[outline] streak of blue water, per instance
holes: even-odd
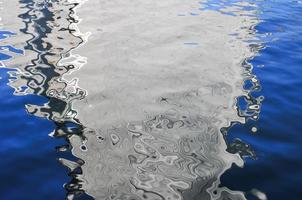
[[[1,95],[0,108],[1,109],[0,120],[1,124],[0,129],[0,155],[1,159],[0,166],[0,176],[2,179],[0,183],[0,187],[1,199],[29,199],[39,199],[43,198],[50,199],[59,199],[54,197],[64,196],[63,184],[66,180],[65,173],[61,166],[56,162],[55,146],[60,142],[51,139],[48,135],[54,128],[52,122],[28,115],[25,110],[24,105],[28,103],[36,103],[40,104],[46,100],[41,97],[30,95],[17,97],[13,95],[13,89],[6,85],[8,78],[6,69],[0,69],[0,91]],[[33,191],[39,191],[38,195]]]
[[[56,161],[57,155],[55,147],[64,142],[52,139],[47,135],[55,128],[54,123],[47,120],[29,115],[25,110],[25,104],[32,104],[41,105],[47,101],[47,99],[37,95],[13,96],[13,89],[7,85],[10,78],[8,72],[13,69],[0,68],[0,134],[0,156],[1,160],[0,165],[0,175],[1,179],[0,184],[0,198],[5,200],[26,199],[36,200],[45,199],[64,199],[65,193],[62,185],[67,181],[66,173]],[[11,46],[0,46],[0,62],[4,60],[11,59],[13,54],[21,54],[24,52]],[[6,31],[0,31],[0,40],[5,38],[13,33]]]
[[[66,171],[62,165],[57,162],[57,158],[62,157],[72,159],[70,154],[59,153],[55,151],[56,147],[67,143],[63,140],[51,138],[49,135],[56,127],[54,123],[46,119],[33,116],[28,114],[25,109],[26,104],[42,105],[49,100],[44,97],[36,95],[14,96],[14,89],[7,85],[11,78],[8,72],[16,71],[13,69],[2,68],[0,67],[0,145],[0,175],[1,179],[0,184],[0,199],[7,200],[42,200],[40,199],[52,200],[65,199],[66,193],[63,187],[64,184],[70,181]],[[10,46],[0,46],[0,62],[8,59],[12,59],[15,54],[23,54],[23,51]],[[0,31],[0,41],[15,33],[7,31]],[[83,199],[87,200],[92,198],[87,196],[83,196],[78,200]]]
[[[246,165],[243,169],[235,168],[223,175],[222,180],[223,185],[228,185],[231,189],[248,191],[254,188],[260,189],[266,193],[269,199],[277,200],[286,199],[297,200],[301,199],[302,193],[300,189],[300,184],[302,180],[302,174],[301,170],[302,162],[302,83],[302,25],[302,4],[297,1],[266,1],[260,4],[262,12],[260,17],[263,22],[259,24],[256,28],[259,34],[271,33],[266,44],[266,49],[262,50],[260,55],[251,61],[254,66],[264,66],[263,68],[255,67],[253,71],[257,76],[261,83],[263,89],[259,93],[265,96],[265,100],[262,106],[259,122],[254,122],[250,121],[245,125],[237,125],[232,128],[229,133],[229,141],[236,137],[240,138],[251,145],[257,153],[258,159],[254,161],[248,159]],[[252,134],[250,130],[255,124],[259,130],[256,134]]]

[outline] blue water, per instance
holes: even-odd
[[[0,166],[0,178],[1,176],[0,189],[1,199],[5,200],[18,199],[39,199],[43,198],[48,199],[63,199],[65,195],[63,184],[67,182],[69,178],[66,175],[66,171],[60,166],[56,160],[58,156],[55,150],[56,146],[63,143],[57,139],[52,139],[47,135],[54,129],[55,125],[50,121],[27,114],[25,110],[25,104],[32,103],[41,104],[47,100],[42,97],[34,96],[35,95],[17,96],[13,96],[13,89],[6,85],[9,78],[7,72],[12,70],[2,69],[0,71],[0,91],[1,95],[0,108],[0,120],[1,124],[0,129],[1,138],[0,143],[0,155],[1,159]],[[0,59],[5,58],[1,56]]]
[[[261,10],[260,19],[264,21],[255,27],[259,34],[271,33],[269,37],[265,38],[265,44],[266,48],[260,51],[260,54],[251,61],[254,67],[253,72],[261,82],[262,90],[253,94],[255,96],[263,95],[265,99],[262,104],[260,117],[257,122],[250,120],[246,125],[237,125],[231,128],[229,132],[229,141],[236,137],[241,139],[252,146],[257,156],[257,160],[246,159],[246,164],[244,168],[234,168],[226,173],[222,178],[222,184],[227,186],[232,189],[246,191],[256,188],[266,193],[269,199],[283,199],[298,200],[302,198],[302,192],[300,186],[302,179],[302,146],[302,55],[302,2],[296,1],[267,1],[260,3]],[[253,126],[257,126],[258,130],[255,134],[250,131]]]
[[[69,172],[57,161],[58,157],[65,157],[70,158],[70,155],[64,155],[61,151],[60,154],[56,151],[56,147],[67,143],[62,139],[52,138],[48,135],[54,130],[56,126],[54,122],[28,114],[25,109],[26,104],[42,105],[50,100],[44,97],[35,95],[13,96],[14,89],[6,84],[12,79],[8,73],[15,71],[14,69],[0,68],[0,134],[1,138],[0,143],[0,155],[1,159],[0,166],[0,199],[7,200],[39,200],[43,199],[51,200],[64,199],[66,195],[63,185],[71,180],[66,174]],[[0,61],[12,59],[14,54],[22,54],[24,51],[16,49],[12,46],[8,48],[0,46]],[[7,31],[0,31],[0,40],[4,40],[7,36],[15,34]],[[2,51],[7,48],[9,51]]]
[[[253,71],[261,85],[261,91],[252,92],[252,96],[257,97],[262,95],[266,99],[262,102],[259,120],[249,120],[245,125],[237,124],[229,129],[226,140],[230,143],[238,138],[250,145],[256,154],[256,160],[246,156],[244,168],[233,167],[222,176],[221,185],[228,187],[233,190],[246,191],[248,199],[256,199],[248,192],[255,187],[267,194],[268,199],[279,200],[301,200],[302,193],[300,187],[302,180],[302,103],[302,1],[278,1],[257,1],[256,3],[259,7],[259,18],[262,22],[255,27],[259,36],[264,43],[265,48],[260,51],[258,56],[249,61],[254,66]],[[57,162],[57,158],[64,156],[62,152],[59,153],[55,150],[57,146],[65,144],[64,139],[54,139],[48,136],[57,126],[54,122],[28,114],[25,110],[25,104],[41,105],[49,100],[45,97],[35,95],[17,96],[13,94],[14,90],[7,85],[10,78],[8,73],[11,69],[0,68],[0,150],[1,161],[0,166],[0,199],[7,200],[15,200],[24,199],[28,200],[43,199],[51,200],[64,199],[66,194],[63,184],[72,180],[66,175],[69,171]],[[23,53],[22,51],[11,47],[0,47],[0,60],[13,59],[11,55]],[[237,1],[217,1],[209,1],[207,9],[213,9],[218,10]],[[0,32],[0,39],[4,39],[9,32]],[[259,130],[255,133],[251,133],[251,128],[255,126]],[[82,196],[81,199],[91,199],[87,196]],[[245,87],[249,87],[247,82]],[[9,53],[4,49],[8,49]]]

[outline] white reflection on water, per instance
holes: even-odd
[[[243,165],[243,161],[238,154],[233,154],[226,151],[227,146],[219,129],[229,126],[232,121],[244,121],[244,118],[238,116],[235,105],[235,98],[246,93],[241,89],[244,78],[242,65],[246,59],[255,56],[247,41],[254,39],[253,26],[258,23],[253,10],[244,10],[241,5],[253,5],[243,1],[219,11],[202,9],[204,4],[193,0],[186,1],[178,0],[140,0],[130,1],[114,0],[110,1],[100,0],[92,1],[66,0],[64,1],[35,1],[23,2],[24,7],[19,9],[16,13],[23,13],[15,24],[19,27],[26,26],[13,43],[20,46],[25,46],[27,57],[18,58],[7,66],[14,64],[21,71],[13,75],[16,79],[9,84],[17,90],[20,86],[27,85],[26,92],[47,96],[51,100],[45,106],[27,105],[27,109],[30,113],[49,118],[58,123],[58,129],[53,135],[66,137],[72,146],[72,152],[82,163],[61,159],[62,163],[74,171],[81,165],[81,172],[75,175],[76,185],[68,184],[74,190],[83,190],[96,199],[165,199],[169,200],[176,199],[245,199],[243,193],[231,191],[220,186],[219,178],[232,164]],[[76,123],[81,127],[77,134],[71,133],[61,127],[66,122]],[[13,0],[5,6],[13,8],[19,1]],[[33,18],[27,20],[25,13]],[[73,198],[72,192],[68,198]]]
[[[254,55],[246,41],[254,39],[252,27],[259,21],[251,15],[254,11],[242,10],[242,6],[234,6],[223,9],[237,14],[229,15],[216,11],[207,11],[200,9],[200,4],[195,1],[122,1],[100,1],[88,1],[77,13],[83,19],[78,28],[84,32],[92,33],[86,44],[74,51],[78,54],[87,57],[88,63],[80,70],[70,76],[79,78],[79,87],[86,89],[88,94],[84,100],[75,102],[74,107],[77,111],[77,118],[87,127],[84,132],[85,140],[73,135],[70,139],[73,154],[86,162],[82,167],[83,174],[78,176],[85,191],[97,199],[223,199],[227,197],[231,199],[245,199],[243,193],[231,191],[225,188],[219,188],[219,176],[234,163],[242,167],[243,163],[239,155],[226,152],[226,145],[220,129],[229,125],[231,121],[243,121],[237,115],[235,107],[235,98],[243,94],[242,86],[243,76],[242,62],[246,59]],[[90,10],[98,10],[92,16]]]

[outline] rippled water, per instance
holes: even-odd
[[[53,0],[6,0],[1,3],[0,48],[0,85],[1,95],[0,108],[1,158],[1,199],[133,199],[185,199],[300,199],[299,184],[301,180],[300,138],[301,98],[300,58],[301,46],[301,18],[302,4],[298,1],[197,1],[191,0],[184,2],[179,0],[155,1]]]

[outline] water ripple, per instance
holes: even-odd
[[[69,169],[68,175],[73,179],[65,185],[67,192],[67,199],[73,199],[84,192],[96,199],[138,199],[188,200],[195,199],[245,199],[244,193],[237,191],[232,191],[220,185],[220,176],[234,164],[243,167],[243,156],[256,156],[250,147],[239,139],[227,144],[225,139],[228,128],[235,121],[243,121],[247,119],[258,119],[263,97],[252,97],[252,91],[260,90],[261,86],[256,76],[252,74],[252,66],[248,62],[262,48],[255,36],[254,26],[259,22],[255,15],[255,7],[252,3],[236,1],[213,10],[205,10],[214,3],[193,1],[186,5],[171,1],[151,3],[117,2],[112,11],[112,2],[103,2],[104,11],[99,11],[100,17],[85,13],[85,9],[93,10],[99,4],[78,0],[51,1],[39,0],[20,0],[20,16],[23,26],[13,40],[7,42],[13,45],[0,46],[2,60],[10,59],[12,54],[23,54],[14,59],[3,62],[6,67],[16,69],[10,72],[9,84],[14,90],[14,95],[40,95],[48,100],[42,104],[26,103],[26,109],[29,114],[48,119],[55,123],[55,129],[49,136],[57,138],[64,138],[67,143],[56,148],[61,152],[71,152],[73,157],[62,157],[58,160]],[[79,29],[81,20],[77,15],[77,8],[83,6],[85,18],[91,22],[82,24],[87,33],[82,33]],[[89,66],[96,67],[100,65],[104,71],[93,70],[88,77],[84,69],[89,70]],[[242,96],[246,108],[245,110],[239,97],[236,108],[234,97]],[[1,39],[14,34],[9,32],[0,32]],[[168,21],[176,23],[174,31],[167,25]],[[92,87],[81,87],[81,81],[92,85]],[[101,58],[95,59],[99,55],[92,50],[100,50]],[[160,36],[154,37],[154,30],[158,30]],[[246,91],[242,91],[242,82],[245,82]],[[98,27],[99,19],[103,23],[103,27]],[[88,54],[82,50],[90,46]],[[104,80],[104,82],[94,82],[90,80]],[[23,46],[24,51],[14,46]],[[224,22],[224,17],[228,17],[228,23]],[[118,32],[123,32],[124,36],[119,36]],[[199,7],[206,5],[205,9]]]

